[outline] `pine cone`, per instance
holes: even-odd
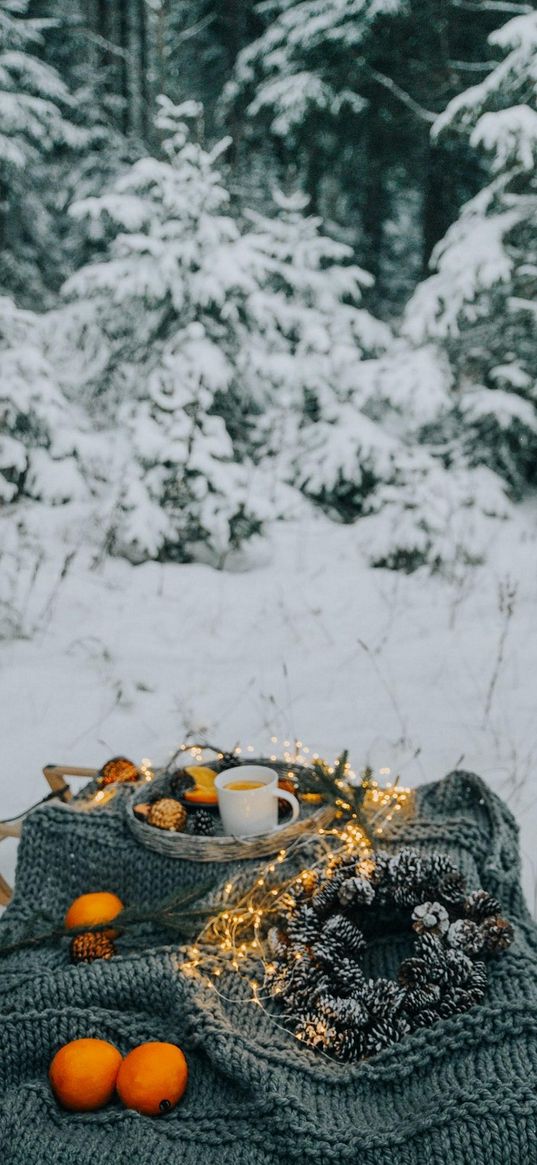
[[[210,837],[215,835],[217,828],[217,823],[214,814],[207,810],[203,809],[199,809],[189,815],[188,824],[188,832],[194,835]]]
[[[407,1034],[410,1029],[408,1022],[402,1017],[397,1017],[393,1018],[387,1018],[378,1021],[367,1031],[365,1041],[365,1055],[373,1055],[386,1048],[398,1042]]]
[[[465,881],[463,875],[458,871],[454,870],[447,873],[442,879],[438,887],[438,896],[445,902],[452,905],[458,904],[463,901],[465,893]]]
[[[363,1034],[353,1029],[349,1028],[338,1032],[331,1041],[330,1052],[343,1062],[352,1063],[363,1057],[365,1051]]]
[[[274,926],[270,928],[267,937],[269,948],[272,954],[276,957],[283,958],[289,946],[289,939],[286,932]]]
[[[338,993],[344,997],[349,997],[359,987],[363,986],[365,979],[361,966],[353,959],[347,956],[338,960],[331,970],[331,976],[338,991]]]
[[[323,928],[323,940],[332,935],[338,941],[344,951],[352,955],[359,955],[365,948],[365,938],[360,928],[350,919],[346,915],[340,914],[335,914],[325,924]]]
[[[441,997],[441,987],[437,984],[428,984],[406,988],[405,997],[404,1010],[412,1016],[414,1016],[426,1010],[429,1011],[437,1005]]]
[[[115,945],[108,935],[103,932],[91,931],[80,933],[72,938],[69,949],[70,961],[75,964],[80,963],[90,963],[97,959],[111,959],[116,953]]]
[[[421,983],[426,979],[428,969],[427,964],[423,959],[414,957],[409,957],[402,962],[399,969],[398,979],[401,986],[410,990],[417,990]]]
[[[480,923],[486,918],[493,915],[499,915],[501,911],[500,903],[491,895],[486,891],[481,889],[471,893],[465,900],[464,905],[465,913],[475,922]]]
[[[338,901],[338,887],[334,878],[323,883],[314,893],[311,900],[312,905],[319,915],[327,914]]]
[[[172,798],[162,798],[152,803],[147,819],[148,823],[160,829],[179,832],[183,831],[187,822],[187,813],[184,807],[178,802]]]
[[[331,1045],[333,1034],[326,1022],[315,1013],[306,1013],[301,1019],[295,1030],[297,1038],[310,1047],[319,1050],[329,1049]]]
[[[375,890],[369,879],[361,876],[354,876],[343,881],[339,888],[338,894],[341,904],[346,906],[363,904],[370,905],[375,897]]]
[[[386,888],[398,906],[413,906],[417,898],[424,896],[423,891],[427,883],[424,873],[424,862],[421,856],[412,848],[403,849],[388,862],[388,884]]]
[[[512,944],[514,937],[514,931],[510,922],[499,915],[485,918],[480,928],[485,950],[491,954],[499,953],[505,950]]]
[[[474,956],[480,953],[484,945],[484,940],[480,928],[477,923],[469,919],[457,919],[450,925],[447,940],[450,946],[455,948],[459,948],[470,956]]]
[[[441,935],[447,933],[449,926],[449,916],[446,908],[437,902],[425,902],[415,907],[412,913],[412,921],[413,929],[419,934],[428,933],[437,935]]]
[[[124,757],[119,756],[110,759],[102,767],[97,778],[97,782],[101,788],[113,783],[121,783],[137,781],[140,775],[138,768],[132,761]]]
[[[289,936],[292,942],[297,942],[306,945],[316,940],[319,936],[321,924],[317,913],[312,907],[306,904],[299,907],[296,912],[290,919],[288,925],[288,930]]]

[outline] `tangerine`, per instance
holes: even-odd
[[[124,908],[124,904],[116,894],[105,891],[84,894],[75,899],[69,908],[65,916],[65,928],[92,927],[113,920]],[[105,932],[111,938],[117,937],[117,931],[110,929]]]
[[[124,1105],[148,1116],[162,1115],[174,1108],[185,1092],[188,1080],[188,1067],[186,1059],[180,1048],[172,1044],[164,1042],[147,1042],[133,1049],[122,1061],[117,1079],[117,1092]]]
[[[49,1080],[56,1099],[67,1110],[79,1112],[97,1110],[105,1105],[112,1097],[115,1089],[117,1076],[122,1060],[121,1054],[115,1046],[104,1040],[92,1038],[84,1038],[72,1041],[60,1048],[52,1060],[49,1070]]]
[[[183,797],[184,801],[190,804],[209,806],[214,806],[218,804],[218,797],[216,789],[202,786],[196,786],[193,788],[185,790]]]
[[[217,775],[215,771],[206,766],[191,765],[186,767],[184,771],[195,780],[196,785],[203,787],[210,788],[213,786]]]

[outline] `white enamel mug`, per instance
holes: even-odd
[[[224,770],[216,777],[215,784],[224,832],[227,836],[240,837],[251,837],[271,832],[286,827],[298,819],[300,810],[299,803],[294,795],[278,787],[278,775],[276,771],[266,766],[244,764]],[[278,826],[278,798],[288,801],[292,808],[292,818]],[[236,789],[228,786],[235,784],[251,784],[257,787]]]

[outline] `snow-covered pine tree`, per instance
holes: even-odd
[[[351,249],[323,235],[319,218],[306,214],[304,196],[285,197],[276,194],[277,214],[271,219],[249,214],[251,230],[245,241],[263,258],[258,266],[268,274],[268,283],[249,298],[250,323],[239,358],[243,380],[259,411],[255,432],[258,458],[272,476],[297,486],[332,516],[344,521],[367,518],[360,531],[369,557],[374,565],[411,571],[424,564],[447,573],[483,559],[491,533],[491,517],[505,516],[509,509],[499,480],[486,469],[470,469],[462,454],[438,448],[431,435],[442,428],[452,409],[452,376],[447,358],[431,344],[415,351],[402,341],[395,345],[387,327],[374,319],[360,303],[363,289],[369,285],[371,277],[353,264]]]
[[[74,130],[64,115],[68,105],[67,89],[57,73],[36,55],[42,43],[39,23],[27,18],[28,0],[0,0],[0,272],[0,286],[18,297],[19,302],[30,305],[43,304],[48,286],[58,278],[57,254],[59,250],[46,163],[55,147],[73,140]]]
[[[83,268],[66,286],[72,302],[66,313],[72,342],[84,352],[79,381],[102,420],[126,435],[115,456],[118,471],[117,500],[109,545],[137,561],[150,557],[184,561],[201,557],[219,563],[262,525],[263,503],[249,499],[251,468],[242,450],[231,438],[245,423],[245,399],[237,374],[237,355],[245,338],[245,303],[258,286],[259,276],[251,250],[243,243],[238,226],[229,213],[229,197],[216,163],[229,144],[225,141],[209,151],[195,141],[188,126],[201,122],[202,108],[192,101],[178,107],[161,97],[156,125],[163,136],[163,157],[145,157],[134,164],[105,195],[74,205],[75,216],[104,223],[112,240],[103,260]]]
[[[18,309],[10,299],[3,297],[0,301],[0,507],[27,497],[52,505],[83,498],[87,493],[78,455],[81,420],[74,407],[70,406],[55,382],[52,370],[43,353],[39,318],[31,312]]]
[[[307,200],[300,193],[290,197],[275,193],[276,214],[272,219],[252,213],[248,216],[251,228],[245,242],[260,259],[258,266],[265,274],[265,283],[248,302],[250,323],[240,361],[250,394],[260,409],[257,438],[262,455],[277,458],[279,477],[299,487],[309,497],[340,517],[351,519],[362,513],[367,495],[385,478],[392,445],[396,445],[377,423],[362,413],[362,361],[383,353],[391,339],[390,331],[361,305],[363,290],[371,284],[371,277],[352,262],[352,248],[323,234],[319,217],[306,214]],[[259,400],[260,387],[266,398]]]
[[[457,434],[459,447],[471,464],[485,464],[503,476],[516,492],[537,478],[537,178],[537,12],[529,12],[512,19],[489,39],[504,57],[480,84],[476,85],[451,102],[434,127],[436,136],[456,130],[468,135],[472,145],[489,159],[488,184],[467,204],[432,256],[437,272],[418,288],[408,308],[406,331],[417,342],[433,338],[446,346],[454,369],[457,394],[444,434],[452,441]]]

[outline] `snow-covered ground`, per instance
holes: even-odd
[[[44,568],[26,606],[25,622],[34,628],[31,638],[4,642],[1,653],[0,702],[3,712],[0,817],[14,814],[46,793],[41,768],[47,762],[98,765],[115,753],[162,762],[189,733],[227,747],[238,741],[270,753],[296,738],[328,758],[347,746],[355,769],[366,763],[401,774],[402,783],[416,784],[438,778],[457,765],[476,770],[507,800],[521,823],[526,895],[533,910],[537,904],[537,729],[535,676],[537,672],[537,511],[531,503],[514,520],[499,524],[486,567],[471,568],[454,583],[421,572],[410,577],[367,567],[360,526],[341,527],[320,516],[273,528],[271,561],[246,573],[219,572],[200,565],[143,565],[109,560],[92,571],[81,556],[58,585],[53,566]],[[15,842],[0,845],[0,872],[13,879]]]

